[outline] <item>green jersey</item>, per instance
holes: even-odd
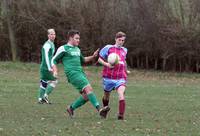
[[[82,54],[81,53],[80,49],[78,47],[66,44],[62,46],[58,48],[58,49],[55,55],[52,60],[52,64],[56,64],[61,60],[64,66],[64,70],[66,75],[69,75],[74,72],[82,72],[83,70],[82,66],[81,65],[82,62],[84,62],[84,58]]]
[[[64,66],[64,70],[66,77],[67,75],[68,82],[70,82],[77,90],[82,91],[89,83],[89,82],[85,74],[81,65],[84,61],[84,58],[82,54],[81,53],[80,49],[78,47],[67,44],[63,45],[64,46],[59,47],[55,55],[52,60],[52,64],[54,65],[58,63],[61,60]]]
[[[46,70],[50,71],[51,67],[51,62],[53,55],[55,51],[55,47],[54,43],[49,40],[45,42],[42,49],[41,54],[42,54],[42,58],[40,68],[42,70]]]

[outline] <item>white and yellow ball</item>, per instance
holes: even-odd
[[[117,53],[112,53],[110,54],[109,54],[107,59],[108,63],[112,64],[110,65],[115,65],[119,63],[119,59],[120,59],[119,55],[115,54]]]

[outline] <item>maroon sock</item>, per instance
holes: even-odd
[[[119,103],[119,115],[123,116],[125,111],[125,100],[120,100]]]
[[[102,102],[104,107],[107,106],[108,106],[109,102],[109,100],[107,100],[103,98],[102,97]]]

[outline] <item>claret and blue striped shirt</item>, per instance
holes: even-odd
[[[126,61],[127,49],[124,47],[119,46],[115,45],[107,45],[103,48],[102,48],[99,54],[100,58],[107,62],[108,55],[112,53],[114,53],[118,54],[118,55],[120,59],[119,58],[119,63],[115,65],[112,69],[105,66],[104,66],[102,75],[104,78],[115,79],[125,79],[126,81],[127,77],[126,66]]]

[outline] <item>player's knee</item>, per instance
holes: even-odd
[[[119,96],[119,100],[125,100],[125,97],[123,96]]]
[[[46,89],[45,88],[47,87],[48,83],[46,81],[42,80],[40,80],[40,88]]]
[[[88,101],[88,98],[86,94],[84,93],[82,93],[82,96],[84,100]]]
[[[53,81],[50,81],[50,86],[51,86],[55,88],[58,82],[57,80]]]
[[[92,89],[93,90],[91,86],[89,85],[87,86],[83,89],[83,92],[86,94],[92,93]]]
[[[120,93],[119,96],[119,100],[125,100],[125,98],[124,93]]]
[[[126,91],[118,91],[119,99],[120,100],[124,100],[125,98],[125,94],[124,96],[125,92]]]

